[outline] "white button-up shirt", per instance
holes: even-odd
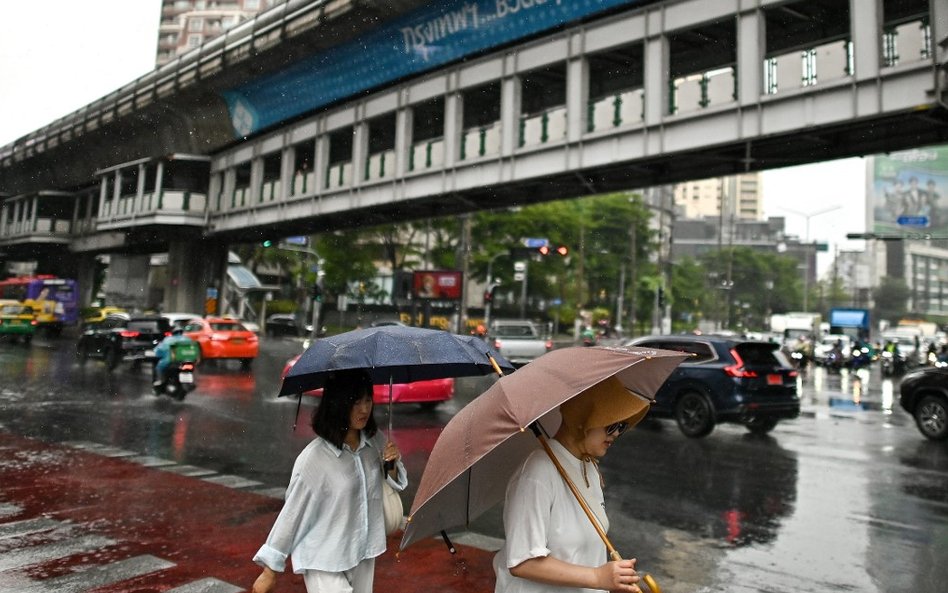
[[[344,444],[341,450],[319,436],[308,444],[296,459],[287,491],[285,503],[266,541],[253,558],[254,562],[278,572],[284,572],[287,555],[291,556],[293,571],[297,574],[307,570],[339,572],[351,569],[364,559],[377,557],[386,550],[382,502],[382,454],[386,440],[379,431],[372,439],[367,439],[363,432],[356,452]],[[397,466],[397,479],[386,478],[391,486],[401,492],[407,485],[407,474],[400,460]]]
[[[607,561],[607,552],[602,540],[545,451],[538,449],[530,454],[519,471],[511,479],[508,485],[504,510],[505,544],[494,558],[493,565],[496,576],[495,593],[547,593],[554,589],[559,593],[575,593],[592,591],[584,588],[556,587],[513,576],[508,570],[529,559],[550,556],[569,563],[596,568]],[[609,527],[599,475],[592,462],[585,462],[589,484],[583,478],[583,461],[575,457],[555,439],[549,439],[549,445],[607,533]]]

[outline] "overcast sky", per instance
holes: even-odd
[[[134,80],[154,68],[161,0],[20,0],[3,2],[0,25],[0,146],[64,116]],[[763,172],[764,215],[786,217],[788,232],[806,240],[808,215],[810,240],[830,242],[830,251],[819,258],[819,268],[823,272],[831,265],[833,248],[847,249],[861,248],[862,242],[845,241],[845,233],[865,230],[865,166],[862,158]],[[839,209],[819,214],[837,205]]]

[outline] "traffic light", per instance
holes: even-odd
[[[492,303],[494,299],[494,294],[496,290],[500,285],[496,283],[490,283],[487,287],[484,293],[484,304],[487,305]]]
[[[323,293],[322,288],[318,282],[313,284],[311,291],[312,298],[318,302],[322,302],[323,298]]]
[[[262,247],[267,248],[271,247],[273,245],[273,241],[271,240],[266,240],[262,241]]]
[[[553,247],[548,245],[537,248],[537,252],[544,257],[553,253],[564,257],[568,255],[569,251],[568,247],[564,245]]]
[[[663,287],[659,287],[657,293],[657,298],[659,308],[664,308],[666,301],[665,292]]]

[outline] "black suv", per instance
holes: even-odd
[[[104,360],[109,370],[116,368],[124,359],[140,362],[146,358],[146,351],[154,349],[158,343],[171,333],[171,327],[168,320],[159,316],[109,315],[103,320],[85,325],[77,343],[77,354],[80,364],[91,358]]]
[[[694,354],[692,358],[681,363],[660,388],[649,413],[655,416],[674,418],[683,434],[689,437],[704,437],[712,431],[716,423],[727,422],[744,424],[754,434],[766,434],[776,426],[779,420],[798,417],[801,405],[797,391],[797,373],[775,343],[739,340],[726,337],[681,335],[646,337],[632,340],[632,346],[680,351]]]
[[[907,412],[913,416],[920,432],[926,437],[932,440],[943,440],[948,438],[948,367],[928,367],[912,371],[904,376],[900,385],[900,404]]]

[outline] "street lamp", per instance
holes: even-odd
[[[306,254],[314,257],[317,265],[316,276],[315,282],[320,294],[322,290],[322,279],[325,273],[322,269],[323,260],[316,251],[307,247],[283,243],[279,243],[277,248],[286,251],[296,252]],[[312,316],[311,322],[312,326],[310,334],[310,340],[314,342],[318,335],[318,325],[321,306],[321,297],[314,294],[310,300]]]
[[[779,209],[805,218],[806,226],[805,244],[810,246],[810,220],[815,217],[841,209],[843,205],[836,205],[831,207],[813,212],[802,212],[780,206]],[[803,307],[804,311],[809,311],[808,304],[809,281],[810,273],[810,254],[805,252],[804,283],[804,298]]]
[[[492,295],[492,290],[494,282],[492,275],[492,270],[495,259],[508,254],[507,250],[494,255],[489,259],[487,267],[487,289]],[[489,330],[490,316],[492,304],[492,299],[485,303],[485,318],[484,322],[485,328]]]

